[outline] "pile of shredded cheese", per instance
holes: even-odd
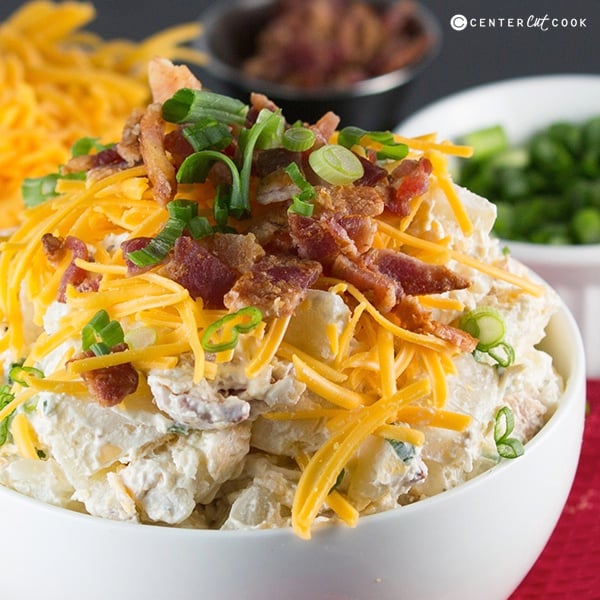
[[[24,374],[27,385],[13,384],[14,400],[0,412],[0,421],[42,389],[83,397],[88,393],[80,373],[129,361],[142,373],[152,368],[173,368],[184,353],[193,356],[195,380],[215,378],[219,365],[232,359],[232,351],[223,351],[208,361],[200,342],[203,330],[226,312],[206,309],[200,299],[194,301],[183,287],[154,269],[138,275],[129,275],[118,243],[107,245],[106,240],[158,235],[169,213],[154,200],[144,165],[92,182],[59,180],[59,196],[24,212],[21,226],[3,246],[0,261],[0,318],[11,326],[0,342],[0,352],[7,351],[32,366],[80,334],[83,327],[100,308],[123,324],[132,341],[128,350],[68,363],[72,350],[58,360],[59,369],[40,378]],[[342,468],[368,435],[376,435],[421,446],[424,434],[418,428],[425,425],[462,431],[469,425],[470,417],[444,410],[448,391],[446,378],[456,370],[452,359],[459,350],[441,339],[405,330],[392,316],[381,314],[357,288],[345,281],[322,277],[316,286],[342,297],[352,314],[341,334],[333,325],[326,330],[333,359],[327,363],[283,340],[291,317],[275,318],[239,339],[251,349],[252,356],[245,373],[252,378],[276,356],[293,362],[296,378],[331,404],[331,408],[266,414],[271,419],[326,419],[330,437],[313,456],[301,455],[295,458],[302,473],[296,492],[292,513],[293,530],[301,537],[309,538],[313,521],[325,504],[350,526],[356,524],[358,513],[339,491],[331,491]],[[518,293],[541,294],[543,289],[528,280],[449,248],[448,240],[425,240],[406,233],[417,212],[423,198],[413,198],[410,215],[401,219],[377,217],[376,248],[407,249],[432,263],[453,260],[516,286]],[[43,316],[56,298],[61,276],[71,256],[66,256],[62,265],[51,267],[39,241],[46,232],[59,237],[76,236],[92,249],[94,262],[75,261],[80,268],[102,276],[99,291],[82,293],[69,287],[65,302],[73,309],[53,334],[42,333]],[[442,189],[463,232],[468,236],[473,226],[450,181],[446,166],[448,155],[467,155],[469,149],[435,141],[434,136],[403,140],[411,149],[411,156],[425,156],[433,163],[431,186]],[[22,455],[36,459],[35,434],[21,413],[12,422],[12,435]],[[197,200],[201,209],[211,210],[215,190],[208,184],[179,184],[177,197]],[[447,297],[419,298],[425,307],[461,311],[463,304]],[[31,315],[23,312],[22,296],[31,300]],[[136,394],[149,394],[143,380]],[[138,334],[153,331],[151,337]]]
[[[124,40],[106,41],[97,35],[83,29],[96,15],[91,3],[70,1],[57,3],[44,0],[35,0],[25,4],[0,26],[0,231],[18,224],[22,208],[21,185],[24,178],[41,176],[54,171],[70,157],[70,147],[83,136],[97,136],[103,142],[111,142],[120,137],[120,130],[132,108],[145,105],[149,97],[146,75],[146,65],[151,58],[158,55],[198,64],[204,60],[201,54],[183,45],[200,35],[200,24],[192,23],[170,28],[139,43]]]

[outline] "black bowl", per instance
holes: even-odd
[[[241,68],[242,61],[254,53],[257,34],[273,15],[276,8],[275,0],[229,0],[216,2],[200,16],[203,27],[203,33],[197,42],[199,49],[206,53],[207,63],[201,67],[199,74],[203,84],[207,89],[248,101],[250,92],[259,92],[265,94],[281,108],[289,123],[298,120],[313,122],[330,109],[341,118],[341,126],[354,125],[369,130],[385,130],[394,128],[402,116],[402,101],[409,85],[414,79],[437,54],[441,44],[441,33],[437,20],[422,6],[417,4],[417,18],[432,41],[417,62],[405,67],[343,87],[330,87],[311,90],[279,84],[248,76]],[[390,4],[380,0],[371,2],[376,5]]]

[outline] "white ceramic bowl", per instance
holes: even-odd
[[[441,138],[457,141],[465,133],[490,125],[501,124],[505,129],[511,142],[518,143],[525,141],[535,132],[560,119],[576,122],[600,114],[600,75],[549,75],[508,80],[484,85],[451,95],[420,110],[396,127],[399,133],[412,136],[436,131]],[[549,246],[508,241],[512,254],[530,267],[551,284],[566,301],[581,329],[585,345],[588,377],[600,378],[600,355],[597,351],[597,340],[600,333],[600,245],[572,246]]]
[[[316,530],[311,541],[299,540],[290,530],[236,531],[200,531],[112,522],[52,507],[0,487],[0,529],[4,549],[0,563],[2,600],[164,600],[420,600],[506,600],[537,559],[556,524],[570,490],[578,461],[583,428],[585,397],[584,357],[581,338],[571,313],[564,307],[551,320],[544,344],[567,383],[559,407],[539,434],[525,446],[525,454],[514,461],[505,461],[484,474],[455,489],[400,509],[362,518],[355,529],[328,525]]]

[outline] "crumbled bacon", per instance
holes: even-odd
[[[307,217],[296,213],[290,213],[288,218],[291,238],[295,246],[300,257],[312,260],[318,260],[324,266],[331,264],[340,253],[340,249],[335,238],[322,221],[311,217]]]
[[[339,214],[350,215],[377,216],[383,212],[384,208],[384,200],[380,191],[374,187],[358,185],[348,186],[319,187],[315,199],[315,203],[324,209]]]
[[[175,169],[178,169],[187,157],[194,152],[193,148],[184,136],[181,129],[179,128],[170,132],[165,136],[164,141],[165,148],[171,156],[171,159]]]
[[[128,254],[145,248],[150,242],[153,239],[149,237],[139,237],[126,240],[121,243],[121,248],[127,268],[128,275],[135,275],[149,270],[153,265],[144,266],[140,267],[134,263],[128,258]]]
[[[93,154],[83,154],[70,159],[62,168],[62,172],[66,174],[75,173],[86,171],[89,175],[94,171],[102,170],[103,171],[110,171],[119,170],[128,165],[120,154],[115,146],[112,146]]]
[[[162,118],[162,104],[154,103],[149,105],[140,121],[140,151],[152,186],[155,199],[164,206],[174,197],[177,185],[175,170],[166,153],[164,143],[164,122]]]
[[[139,108],[135,108],[126,121],[122,131],[121,139],[117,145],[117,151],[127,163],[131,167],[142,160],[139,143],[140,127],[140,122],[144,113],[143,109]]]
[[[356,214],[341,216],[336,219],[337,223],[342,227],[355,246],[359,254],[366,252],[372,246],[377,229],[375,222],[370,218],[366,216]]]
[[[428,190],[429,184],[429,176],[432,170],[431,162],[427,158],[422,158],[417,160],[407,159],[403,160],[391,173],[391,178],[392,186],[395,190],[395,194],[389,196],[386,200],[386,208],[391,212],[397,215],[402,216],[408,215],[410,211],[409,201],[413,198],[422,195]]]
[[[238,276],[239,276],[251,269],[257,260],[261,258],[265,255],[265,251],[257,241],[254,233],[240,234],[216,233],[213,235],[202,239],[199,243],[205,247]]]
[[[67,236],[64,242],[64,248],[71,251],[72,255],[71,261],[65,270],[60,280],[57,300],[64,303],[66,300],[66,290],[69,285],[73,285],[79,292],[93,291],[97,291],[99,283],[98,277],[82,269],[75,264],[75,259],[90,260],[89,252],[85,244],[80,240],[73,236]]]
[[[249,306],[254,306],[260,309],[266,317],[273,316],[277,317],[291,315],[299,304],[305,299],[308,288],[313,285],[320,275],[322,269],[319,262],[308,260],[303,260],[296,257],[288,256],[267,255],[255,264],[251,270],[240,277],[230,291],[225,295],[224,302],[226,307],[233,311]]]
[[[397,282],[404,295],[421,295],[441,293],[452,290],[465,288],[469,286],[469,281],[454,272],[445,266],[426,263],[404,253],[385,249],[370,249],[365,257],[366,263],[369,267],[377,270]]]
[[[57,237],[50,233],[45,233],[42,237],[41,241],[43,250],[47,258],[52,265],[57,265],[64,256],[66,252],[65,241],[61,238]]]
[[[372,187],[386,180],[388,173],[386,169],[376,164],[367,158],[359,156],[358,157],[363,166],[364,173],[362,177],[354,183],[357,186],[368,186]]]
[[[92,395],[101,406],[106,407],[110,407],[115,406],[122,402],[127,396],[136,391],[139,381],[139,376],[137,371],[130,362],[125,363],[83,372],[82,377]],[[94,356],[94,352],[88,351],[75,356],[72,360],[73,361]],[[111,352],[121,352],[127,349],[127,344],[119,344],[111,349]]]
[[[186,65],[179,65],[175,66],[170,60],[160,57],[155,57],[150,62],[148,66],[148,80],[152,94],[153,102],[161,104],[174,95],[176,91],[182,88],[196,89],[199,90],[203,88],[200,82]]]
[[[165,268],[170,278],[179,283],[188,290],[192,298],[202,298],[208,307],[223,307],[223,295],[232,287],[236,277],[233,271],[221,260],[204,247],[201,243],[189,237],[183,236],[177,239],[174,246],[173,254]]]

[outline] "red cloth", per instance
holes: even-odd
[[[600,379],[587,382],[588,412],[585,425],[582,452],[574,483],[564,510],[550,540],[536,563],[510,600],[560,600],[572,598],[578,600],[600,600],[600,415]]]

